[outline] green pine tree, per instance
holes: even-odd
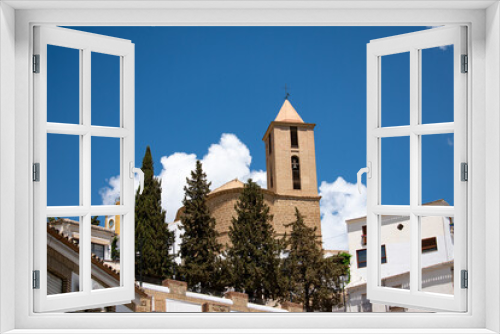
[[[100,219],[99,221],[98,216],[93,216],[91,219],[91,224],[95,226],[99,226],[100,224]]]
[[[220,270],[220,260],[219,256],[222,248],[217,239],[219,235],[215,228],[215,219],[211,217],[207,202],[207,197],[210,192],[209,186],[212,184],[207,181],[207,176],[203,171],[201,161],[196,161],[196,168],[191,173],[191,178],[186,178],[187,185],[184,188],[185,194],[183,202],[184,210],[181,219],[183,232],[180,252],[183,264],[179,268],[179,272],[188,285],[192,290],[203,292],[220,288],[218,281],[218,273]]]
[[[114,237],[111,244],[111,259],[114,261],[119,261],[120,257],[120,251],[118,247],[118,238],[119,237],[115,236]]]
[[[141,273],[143,280],[159,283],[159,281],[172,276],[174,263],[173,259],[173,255],[169,255],[169,249],[173,245],[175,238],[174,233],[168,230],[165,220],[166,211],[161,206],[161,181],[154,176],[153,159],[149,145],[145,153],[141,169],[144,173],[144,189],[142,194],[136,193],[135,221],[136,225],[135,230],[135,246],[136,254],[139,254],[135,262],[135,267],[136,279],[140,279]]]
[[[279,241],[275,239],[275,232],[271,223],[272,217],[269,213],[269,207],[265,203],[261,188],[249,178],[235,206],[237,217],[233,217],[229,231],[230,245],[227,250],[227,263],[229,268],[231,285],[237,290],[248,294],[251,301],[264,301],[270,299],[277,299],[280,294],[280,267],[279,269],[281,247]]]
[[[316,228],[308,227],[305,223],[301,214],[296,207],[296,220],[284,226],[292,228],[289,237],[285,234],[283,242],[288,251],[288,255],[284,260],[282,266],[284,274],[285,280],[284,286],[286,299],[291,299],[293,302],[302,303],[305,311],[309,312],[316,311],[332,311],[332,307],[338,304],[339,300],[338,279],[345,271],[345,266],[341,257],[336,257],[324,258],[320,241],[316,233]]]

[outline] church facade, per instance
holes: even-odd
[[[317,228],[317,236],[321,239],[321,222],[317,181],[314,136],[315,124],[305,123],[291,104],[287,98],[274,121],[271,122],[263,138],[265,144],[267,177],[267,189],[263,189],[264,200],[270,208],[270,212],[273,216],[272,222],[278,238],[285,234],[286,225],[296,220],[295,207],[299,210],[308,226]],[[229,242],[228,232],[232,222],[232,216],[236,217],[235,205],[245,185],[242,181],[235,179],[212,191],[208,196],[207,202],[212,216],[216,219],[216,229],[220,235],[219,241],[224,245]],[[180,220],[182,208],[177,212],[176,223]]]

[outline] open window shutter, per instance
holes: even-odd
[[[438,28],[371,41],[367,46],[367,163],[371,168],[367,181],[368,193],[367,197],[368,249],[367,298],[373,303],[419,309],[449,311],[466,311],[467,290],[463,288],[461,283],[462,274],[467,268],[467,234],[467,183],[462,172],[463,164],[467,162],[467,73],[470,69],[467,62],[466,28],[455,26]],[[453,48],[453,122],[428,124],[422,123],[422,50],[440,47],[444,50],[450,44]],[[422,136],[427,135],[454,133],[453,166],[454,206],[422,205]],[[438,217],[449,224],[444,223],[446,233],[453,235],[454,250],[451,254],[451,271],[449,275],[453,292],[442,293],[426,289],[426,282],[423,282],[423,271],[432,269],[425,268],[422,251],[421,225],[423,217]],[[384,88],[382,84],[382,56],[409,52],[410,125],[383,127],[381,93]],[[409,141],[409,199],[410,205],[382,205],[381,195],[384,182],[381,171],[382,165],[382,138],[407,137]],[[383,222],[389,217],[409,217],[409,229],[408,256],[409,278],[409,287],[387,285],[389,273],[384,272],[384,266],[390,265],[395,256],[387,244],[387,264],[381,264],[381,246],[385,243],[382,228]]]
[[[135,204],[133,168],[134,164],[134,44],[126,40],[61,28],[40,26],[34,28],[33,84],[34,96],[34,270],[34,312],[85,310],[106,306],[131,303],[135,295],[134,268],[134,212]],[[79,121],[74,124],[48,122],[47,114],[48,70],[47,66],[48,48],[56,46],[76,53],[76,72],[79,79]],[[47,136],[54,135],[75,139],[78,144],[74,149],[79,165],[75,183],[80,185],[79,204],[71,206],[47,206],[47,149]],[[91,84],[92,53],[96,53],[115,56],[119,63],[119,123],[116,127],[94,125],[91,121]],[[120,167],[120,196],[118,205],[91,205],[92,166],[91,161],[92,143],[92,138],[116,138],[119,143],[119,161],[113,162]],[[117,216],[121,219],[119,240],[120,258],[119,272],[111,266],[105,264],[99,256],[92,254],[93,230],[91,216]],[[66,227],[58,229],[48,223],[48,218],[76,217],[66,221]],[[57,152],[62,158],[70,152]],[[57,276],[52,273],[57,271]]]

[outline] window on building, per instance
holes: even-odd
[[[290,131],[291,145],[292,148],[297,148],[299,147],[298,142],[298,136],[297,127],[292,127],[294,126],[290,127]]]
[[[104,259],[104,245],[97,244],[95,243],[91,243],[91,252],[101,259]]]
[[[360,249],[356,251],[357,255],[357,267],[359,268],[363,268],[367,267],[367,249]],[[381,245],[381,262],[382,264],[387,263],[386,249],[385,245]]]
[[[47,274],[47,294],[49,295],[60,294],[64,292],[63,287],[63,279],[49,272]]]
[[[367,227],[365,224],[363,227],[362,225],[362,230],[361,243],[362,245],[366,245],[367,243]]]
[[[436,237],[434,237],[430,238],[422,239],[422,253],[433,252],[431,251],[436,251],[438,250],[437,245],[437,241]]]
[[[365,268],[367,265],[367,250],[365,249],[360,249],[362,250],[357,250],[357,267],[360,268]]]
[[[381,262],[382,264],[387,263],[386,248],[385,244],[384,246],[383,244],[381,247]]]
[[[300,172],[300,167],[299,158],[296,156],[292,156],[291,161],[292,171],[293,185],[293,189],[299,190],[301,189]]]

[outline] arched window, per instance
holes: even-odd
[[[292,173],[293,185],[293,189],[301,189],[300,174],[300,167],[299,158],[296,156],[292,156],[291,161]]]

